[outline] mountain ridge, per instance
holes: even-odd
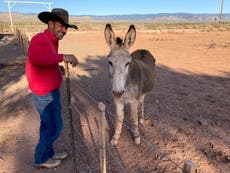
[[[206,23],[215,22],[219,21],[219,14],[199,13],[201,14],[189,13],[160,13],[156,14],[141,14],[109,15],[70,15],[70,20],[73,22],[124,22],[129,21],[141,23]],[[13,21],[17,23],[35,23],[39,22],[38,17],[37,19],[37,14],[33,13],[27,14],[13,12],[12,15]],[[7,12],[0,12],[0,22],[9,22],[9,13]],[[224,13],[222,16],[222,21],[225,22],[230,22],[230,13]]]

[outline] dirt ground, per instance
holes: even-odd
[[[136,146],[132,139],[130,131],[125,125],[124,127],[117,147],[113,147],[107,144],[107,172],[116,173],[120,172],[151,173],[180,173],[185,160],[191,160],[196,164],[198,173],[229,173],[230,167],[230,137],[229,133],[230,121],[230,31],[202,32],[198,30],[144,31],[137,31],[137,37],[131,51],[141,48],[148,49],[154,56],[157,62],[157,70],[158,82],[156,88],[145,98],[145,118],[144,125],[140,127],[142,142],[140,146]],[[67,110],[65,81],[63,79],[62,94],[64,129],[62,134],[55,144],[55,150],[60,151],[64,150],[70,152],[70,156],[55,170],[37,169],[33,167],[33,156],[34,148],[38,140],[39,117],[34,107],[31,94],[27,87],[24,71],[24,64],[25,58],[16,40],[8,40],[0,45],[0,84],[1,88],[0,113],[0,173],[32,173],[41,172],[72,173],[76,168],[78,172],[99,172],[98,121],[99,112],[96,104],[101,101],[106,105],[107,131],[107,142],[113,133],[114,115],[115,111],[110,90],[110,84],[107,72],[107,65],[106,56],[109,50],[104,40],[103,32],[95,31],[70,31],[60,43],[60,53],[74,53],[79,59],[80,65],[76,69],[71,68],[71,87],[74,131],[75,153],[73,153],[71,145],[70,124]],[[77,157],[77,163],[74,163],[73,155]],[[127,31],[122,31],[117,34],[121,36]],[[129,127],[128,115],[125,122]],[[125,112],[129,114],[127,105]]]

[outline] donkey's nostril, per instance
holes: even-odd
[[[121,97],[123,95],[124,91],[124,90],[120,91],[112,91],[113,95],[116,97]]]

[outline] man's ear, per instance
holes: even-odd
[[[48,29],[53,29],[54,27],[54,21],[49,20],[48,23]]]

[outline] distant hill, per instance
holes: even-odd
[[[93,15],[85,16],[77,16],[81,19],[87,19],[93,21],[99,21],[97,22],[106,21],[104,22],[111,21],[133,21],[137,22],[154,23],[203,23],[214,22],[215,18],[218,22],[219,20],[219,14],[199,14],[179,13],[161,13],[159,14],[143,14],[123,15],[119,15],[99,16],[91,16]],[[230,14],[223,14],[222,19],[223,22],[230,22]],[[72,18],[77,20],[76,16],[71,16],[74,17]]]
[[[73,22],[78,22],[76,23],[85,22],[125,22],[130,21],[128,22],[147,23],[205,23],[214,22],[215,18],[218,22],[219,20],[219,14],[199,14],[179,13],[162,13],[158,14],[143,14],[121,15],[110,15],[104,16],[88,15],[70,16],[70,20]],[[28,14],[16,13],[12,13],[13,22],[20,23],[39,23],[39,21],[37,17],[37,14]],[[0,22],[9,22],[9,14],[6,12],[0,12]],[[230,22],[230,13],[226,14],[223,14],[222,19],[223,22]]]

